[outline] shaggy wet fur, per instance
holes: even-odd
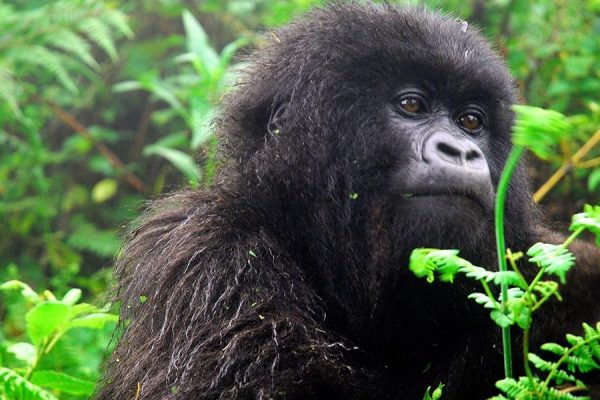
[[[480,399],[494,393],[493,382],[503,376],[498,331],[484,310],[466,297],[475,287],[470,281],[429,285],[407,271],[407,259],[414,246],[460,248],[463,256],[480,265],[495,268],[492,214],[483,216],[463,206],[436,207],[425,199],[405,199],[394,192],[393,174],[401,174],[409,153],[405,135],[391,129],[385,111],[392,91],[401,84],[427,82],[448,103],[476,97],[487,103],[492,130],[484,151],[495,187],[510,147],[511,106],[517,97],[506,67],[477,31],[451,18],[416,9],[387,6],[336,5],[313,11],[297,22],[267,35],[242,75],[242,83],[227,95],[217,127],[224,166],[212,188],[186,191],[155,202],[129,237],[116,266],[123,335],[108,366],[97,400],[134,399],[139,386],[139,399],[422,399],[426,386],[445,383],[444,399]],[[581,242],[574,246],[579,265],[569,273],[564,303],[554,302],[538,315],[533,332],[534,341],[557,340],[568,330],[577,330],[581,321],[600,320],[600,253]],[[539,240],[561,240],[544,228],[531,201],[523,167],[512,182],[507,202],[507,237],[510,248],[521,251]]]

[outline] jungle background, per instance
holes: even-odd
[[[264,34],[323,1],[316,0],[56,0],[0,0],[0,282],[14,282],[0,288],[0,372],[0,385],[23,376],[42,389],[33,398],[81,399],[90,396],[109,348],[115,321],[104,313],[118,313],[117,307],[100,308],[111,299],[111,264],[119,250],[120,240],[149,200],[186,186],[209,186],[217,166],[218,139],[209,123],[223,94],[235,81],[235,70]],[[395,2],[419,4],[449,12],[478,26],[507,60],[515,77],[524,103],[560,111],[568,115],[575,129],[570,137],[556,146],[556,153],[543,160],[530,156],[530,175],[537,200],[556,229],[565,229],[571,215],[587,204],[600,204],[600,77],[600,0],[561,1],[533,0],[433,0]],[[72,316],[106,315],[93,324],[80,322],[54,336],[27,313],[37,303],[59,299],[72,308],[80,299],[97,307]],[[44,320],[57,317],[51,309]],[[47,375],[33,373],[35,369],[48,371]]]

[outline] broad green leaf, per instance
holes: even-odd
[[[70,316],[69,310],[69,306],[59,301],[47,301],[37,305],[26,314],[27,328],[27,332],[30,339],[34,345],[40,344],[43,339],[64,327]]]
[[[439,400],[442,398],[443,388],[445,385],[440,383],[435,390],[431,394],[431,387],[427,387],[423,400]]]
[[[113,85],[113,91],[118,92],[124,92],[143,89],[144,88],[140,82],[138,81],[124,81]]]
[[[108,178],[103,179],[95,184],[92,190],[91,196],[93,201],[96,203],[102,203],[112,198],[116,194],[118,185],[116,180]]]
[[[7,347],[7,352],[11,353],[19,360],[24,361],[28,366],[32,364],[36,357],[36,351],[35,347],[31,344],[27,342],[20,342],[11,345]]]
[[[71,306],[75,304],[81,298],[82,294],[82,293],[81,289],[75,288],[74,289],[70,289],[65,295],[62,300],[62,302],[66,304]]]
[[[77,327],[83,327],[95,329],[99,329],[103,327],[106,323],[118,321],[118,316],[116,315],[105,313],[97,313],[88,315],[69,321],[66,325],[66,329],[69,329]]]
[[[187,10],[185,10],[182,15],[184,28],[186,35],[187,45],[188,51],[197,54],[204,68],[204,72],[211,74],[219,64],[219,57],[216,51],[210,46],[207,35],[203,28],[193,15]]]
[[[0,291],[16,290],[20,290],[20,293],[24,298],[33,303],[36,303],[40,301],[38,294],[29,286],[23,282],[15,280],[10,280],[0,285]]]
[[[144,155],[158,155],[165,158],[184,174],[193,185],[198,183],[201,178],[201,171],[194,161],[191,156],[179,150],[153,145],[151,145],[146,147],[143,151]]]
[[[596,241],[599,247],[600,245],[600,205],[596,206],[586,205],[584,207],[584,212],[576,214],[572,217],[572,222],[570,228],[571,231],[575,231],[581,229],[587,229],[596,236]]]
[[[209,139],[212,135],[212,131],[210,125],[211,122],[214,117],[215,113],[214,109],[204,101],[196,98],[192,98],[191,101],[190,119],[189,123],[192,133],[191,145],[192,149],[197,149]]]
[[[75,318],[75,317],[87,314],[98,313],[103,312],[103,310],[93,305],[86,303],[82,303],[74,305],[70,308],[70,318]]]
[[[230,43],[225,46],[221,52],[220,57],[220,70],[225,71],[230,64],[234,54],[242,47],[250,43],[250,38],[241,37]]]
[[[515,144],[523,146],[534,152],[537,156],[543,159],[552,159],[556,153],[556,147],[563,138],[568,138],[572,128],[564,115],[558,112],[530,106],[518,105],[514,105],[513,108],[517,116],[513,130],[513,140]]]
[[[44,387],[75,395],[84,396],[88,396],[92,394],[96,384],[92,381],[85,380],[71,376],[61,372],[46,370],[39,370],[32,375],[31,382],[37,385]]]
[[[596,169],[589,175],[588,180],[588,188],[589,192],[593,193],[597,191],[600,191],[600,168]]]
[[[15,372],[7,368],[0,367],[0,399],[5,400],[58,400],[56,397],[38,386],[33,384]]]

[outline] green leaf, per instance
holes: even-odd
[[[23,282],[16,280],[10,280],[0,285],[0,291],[19,290],[21,295],[27,300],[33,303],[39,303],[40,299],[37,293],[29,286]]]
[[[440,400],[442,396],[444,384],[440,383],[437,387],[433,392],[434,393],[430,393],[431,389],[431,387],[427,387],[423,400]]]
[[[468,298],[473,300],[484,307],[484,308],[493,309],[497,309],[497,303],[487,295],[483,293],[481,293],[475,292],[468,295]]]
[[[184,28],[186,35],[187,45],[188,51],[197,54],[204,70],[201,72],[212,73],[219,65],[219,57],[216,51],[210,46],[207,35],[203,28],[193,15],[187,10],[185,10],[182,16]]]
[[[72,95],[76,95],[78,92],[78,87],[73,80],[63,65],[64,58],[58,53],[52,51],[42,46],[34,45],[25,47],[16,53],[14,58],[28,64],[36,65],[45,69],[52,74],[59,80],[63,87],[69,91]]]
[[[208,140],[212,136],[212,132],[210,124],[215,115],[214,109],[204,101],[195,97],[193,97],[190,102],[190,119],[189,123],[192,133],[191,145],[192,149],[197,149]]]
[[[187,154],[178,150],[155,145],[150,145],[145,148],[143,152],[144,155],[158,155],[165,158],[187,177],[187,178],[193,185],[198,183],[201,178],[201,171],[192,158]]]
[[[498,310],[493,310],[490,314],[491,317],[494,322],[499,326],[503,328],[509,327],[510,326],[514,324],[514,322],[511,318],[500,311]]]
[[[0,367],[0,399],[5,400],[58,400],[57,398],[40,387],[31,383],[15,372],[7,368]]]
[[[93,305],[86,303],[81,303],[79,304],[73,305],[70,309],[70,318],[72,319],[79,316],[89,314],[103,312],[103,310]]]
[[[126,81],[115,84],[112,88],[114,92],[124,92],[143,89],[144,88],[142,84],[138,81]]]
[[[118,57],[117,51],[108,26],[98,19],[89,18],[81,22],[80,29],[86,33],[90,39],[100,47],[108,54],[112,61],[116,61]]]
[[[89,43],[77,34],[69,30],[65,29],[53,33],[52,35],[48,35],[48,42],[55,47],[74,55],[86,64],[94,69],[98,69],[99,65],[93,57],[91,52]]]
[[[63,303],[68,305],[71,306],[75,304],[81,298],[82,294],[82,293],[81,289],[75,288],[74,289],[70,289],[65,295],[62,300]]]
[[[116,9],[105,9],[106,18],[103,19],[107,24],[111,25],[118,30],[117,31],[123,35],[128,38],[133,38],[134,34],[129,25],[127,21],[128,19],[127,15],[121,11]]]
[[[536,243],[526,252],[530,256],[529,261],[535,263],[544,269],[546,273],[557,276],[563,284],[566,282],[566,273],[574,266],[575,258],[567,249],[561,246],[543,243]]]
[[[69,310],[69,306],[59,301],[46,301],[37,305],[26,314],[27,328],[27,332],[30,339],[34,345],[39,345],[44,339],[62,329],[70,317]]]
[[[230,64],[234,54],[242,47],[250,43],[250,38],[241,37],[230,43],[225,46],[221,52],[220,57],[220,69],[224,71]]]
[[[7,347],[6,351],[14,355],[17,359],[25,362],[28,366],[32,364],[36,357],[36,350],[34,346],[30,343],[26,342],[20,342],[11,345]]]
[[[587,229],[596,236],[596,242],[600,247],[600,205],[596,206],[586,205],[584,207],[584,212],[576,214],[573,216],[571,225],[569,229],[572,231],[576,231],[580,229]]]
[[[426,248],[412,250],[408,268],[418,277],[426,277],[429,283],[434,282],[434,271],[438,272],[441,280],[445,282],[452,282],[456,274],[463,269],[475,268],[472,264],[458,256],[459,250],[445,250]]]
[[[168,103],[171,108],[179,115],[185,119],[189,118],[187,110],[178,98],[173,89],[164,82],[160,81],[153,80],[151,81],[142,81],[141,83],[144,88],[149,91],[160,99]]]
[[[600,168],[598,168],[591,172],[591,173],[588,178],[588,192],[593,193],[600,189]]]
[[[554,364],[550,362],[543,359],[534,353],[529,353],[528,355],[528,359],[535,367],[541,371],[551,371],[554,365]]]
[[[552,353],[561,356],[567,353],[569,350],[568,348],[558,344],[554,343],[545,343],[540,346],[541,349]]]
[[[99,329],[103,328],[105,324],[118,321],[118,316],[116,315],[105,313],[97,313],[88,315],[69,321],[66,325],[65,329],[69,329],[79,327],[84,327],[94,329]]]
[[[61,372],[46,370],[40,370],[33,373],[31,380],[34,384],[74,395],[85,396],[90,396],[93,392],[96,384],[92,381],[85,380],[71,376]]]
[[[531,316],[532,312],[530,307],[527,306],[524,301],[520,300],[521,301],[508,301],[507,307],[510,313],[510,318],[522,329],[526,329],[530,327],[532,321]]]
[[[568,138],[572,128],[567,119],[564,115],[558,112],[530,106],[518,105],[512,106],[517,118],[513,130],[513,140],[516,145],[524,146],[533,152],[539,157],[543,159],[552,159],[556,153],[556,147],[563,138]]]
[[[94,185],[91,195],[92,199],[95,203],[102,203],[112,198],[116,194],[118,185],[116,180],[107,178],[100,181]]]

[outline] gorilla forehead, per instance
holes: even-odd
[[[476,88],[485,96],[508,103],[514,102],[516,98],[512,80],[504,63],[475,28],[469,26],[465,31],[464,23],[453,17],[432,13],[422,8],[400,7],[388,5],[374,5],[366,6],[337,4],[325,10],[318,8],[304,18],[276,33],[277,39],[271,49],[268,64],[279,71],[293,71],[299,80],[306,82],[346,82],[355,88],[366,87],[375,83],[381,85],[426,80],[437,92],[458,94]],[[302,68],[289,68],[291,63]],[[278,46],[282,41],[286,45]],[[336,79],[331,79],[333,73]]]

